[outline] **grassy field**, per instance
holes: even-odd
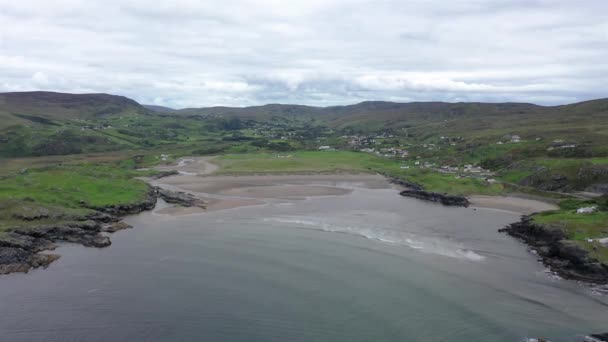
[[[533,216],[534,221],[537,223],[557,227],[565,231],[569,240],[575,241],[599,260],[608,264],[608,248],[600,244],[596,241],[588,241],[591,239],[608,238],[608,211],[604,210],[608,207],[608,198],[603,197],[595,200],[587,200],[569,199],[561,201],[559,210],[540,213]],[[595,206],[600,209],[592,213],[580,214],[576,213],[577,208]]]
[[[91,212],[91,208],[98,208],[111,205],[136,203],[144,199],[149,188],[143,181],[133,178],[143,174],[128,167],[123,167],[117,162],[104,164],[77,163],[43,167],[29,170],[10,176],[0,177],[0,231],[13,227],[64,221],[81,220],[86,214]]]
[[[224,155],[215,159],[221,167],[220,173],[234,173],[238,174],[253,173],[319,172],[335,172],[339,171],[356,172],[368,172],[373,169],[388,163],[387,163],[372,155],[368,154],[352,152],[320,152],[313,151],[309,152],[299,152],[279,154],[262,153],[258,154],[238,154]]]
[[[92,207],[101,207],[117,203],[131,203],[140,200],[147,187],[142,181],[132,179],[133,173],[116,167],[101,165],[84,164],[84,165],[65,166],[27,171],[14,177],[0,180],[0,200],[7,199],[14,199],[21,200],[28,199],[38,203],[62,206],[74,208],[83,206]]]

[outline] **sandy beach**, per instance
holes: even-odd
[[[207,209],[195,208],[187,208],[172,206],[158,210],[159,213],[178,215],[194,214],[254,205],[261,205],[271,202],[302,200],[310,197],[327,196],[341,196],[350,194],[355,188],[378,189],[398,188],[397,186],[389,183],[384,176],[373,174],[316,174],[252,175],[235,176],[213,175],[219,168],[213,161],[213,157],[191,157],[180,159],[176,164],[159,166],[154,169],[161,171],[176,170],[181,174],[150,181],[152,185],[175,191],[181,191],[189,193],[207,202]],[[488,208],[511,211],[526,215],[538,212],[557,209],[557,205],[537,200],[512,196],[488,196],[476,195],[469,198],[473,207]]]
[[[183,158],[174,165],[165,165],[154,168],[160,171],[176,170],[181,174],[149,181],[152,185],[175,191],[181,191],[189,193],[205,201],[207,205],[207,209],[172,206],[158,210],[159,213],[178,215],[194,214],[254,205],[260,205],[272,202],[279,202],[301,200],[312,197],[329,196],[340,196],[350,194],[354,188],[385,189],[392,187],[383,176],[370,174],[311,174],[224,176],[214,176],[213,174],[219,167],[212,163],[212,157],[193,158]]]

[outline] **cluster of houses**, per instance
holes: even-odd
[[[548,151],[552,151],[558,149],[568,149],[575,148],[578,146],[577,145],[573,143],[566,142],[563,140],[559,139],[553,141],[552,146],[548,147],[547,150]]]
[[[373,137],[367,136],[342,136],[342,138],[350,139],[348,142],[349,145],[353,147],[364,146],[370,146],[376,144],[377,142]]]
[[[365,148],[360,150],[361,152],[372,153],[382,157],[397,157],[406,158],[409,156],[409,152],[406,150],[401,148],[391,147],[389,148],[384,148],[380,149],[372,148]]]
[[[495,174],[489,170],[483,168],[479,166],[476,166],[471,164],[467,164],[462,167],[444,165],[435,169],[437,172],[451,174],[461,173],[472,174],[476,174],[482,176],[492,176]],[[429,167],[434,167],[434,164],[429,164],[425,162],[422,166]]]
[[[372,136],[372,135],[367,136],[357,135],[344,135],[340,137],[348,140],[348,144],[353,147],[369,146],[381,143],[377,139],[395,138],[395,135],[386,132],[376,135]]]
[[[445,174],[454,174],[456,179],[465,178],[475,178],[482,179],[490,183],[495,183],[498,181],[492,178],[495,174],[489,170],[485,169],[481,167],[470,164],[468,164],[462,167],[445,165],[439,166],[439,167],[432,163],[425,161],[423,162],[419,161],[415,161],[414,166],[424,169],[431,169],[434,171]],[[409,165],[405,165],[400,167],[402,169],[410,169]]]
[[[456,146],[458,143],[463,141],[463,138],[461,137],[457,137],[441,136],[440,139],[442,143],[451,145],[452,146]]]
[[[86,125],[88,126],[82,126],[80,127],[80,131],[93,130],[100,130],[109,129],[113,128],[113,127],[109,125],[97,126],[92,126]]]

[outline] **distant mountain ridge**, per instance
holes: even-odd
[[[536,123],[549,121],[572,122],[596,120],[608,124],[608,99],[600,99],[559,106],[542,106],[529,103],[480,103],[416,102],[402,103],[382,101],[367,101],[350,105],[322,107],[288,104],[271,104],[247,107],[212,107],[177,109],[154,105],[142,105],[127,97],[107,94],[73,94],[53,92],[36,91],[24,92],[0,93],[0,129],[11,124],[24,124],[32,122],[52,124],[53,120],[93,119],[116,115],[153,114],[158,113],[178,116],[211,116],[234,117],[261,121],[270,120],[276,117],[295,118],[304,120],[313,119],[332,127],[339,128],[353,127],[364,128],[377,128],[383,126],[389,128],[414,127],[444,121],[459,121],[456,125],[465,128],[471,124],[470,120],[481,120],[477,128],[505,126],[496,121],[506,121],[510,124]]]
[[[47,123],[56,120],[91,119],[114,115],[146,114],[147,110],[137,102],[126,97],[101,93],[87,94],[74,94],[39,91],[32,92],[18,92],[0,93],[0,129],[15,124],[27,124],[28,122]]]
[[[213,107],[193,108],[165,111],[174,115],[197,116],[214,116],[237,117],[245,119],[262,120],[270,120],[274,117],[296,117],[314,119],[336,128],[373,126],[384,125],[388,127],[409,127],[422,125],[443,120],[473,120],[480,119],[493,121],[497,120],[522,121],[520,122],[555,120],[580,120],[587,121],[591,118],[604,120],[608,124],[608,99],[593,100],[566,105],[550,106],[544,106],[528,103],[498,103],[464,102],[458,103],[436,102],[417,102],[403,103],[380,101],[367,101],[352,105],[320,107],[286,104],[269,104],[260,106],[242,107]]]

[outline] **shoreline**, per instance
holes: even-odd
[[[545,211],[556,210],[560,208],[556,205],[547,201],[543,201],[536,199],[532,199],[522,198],[515,195],[511,196],[474,195],[469,197],[471,207],[494,209],[510,211],[522,214],[523,215],[528,215]]]
[[[10,229],[0,238],[0,275],[12,273],[26,273],[35,268],[46,268],[61,256],[56,254],[46,253],[57,248],[56,243],[66,242],[79,244],[89,247],[105,248],[111,245],[111,240],[106,234],[114,232],[132,227],[122,221],[123,216],[137,214],[154,208],[159,196],[156,188],[150,187],[144,199],[136,203],[115,205],[99,208],[89,208],[95,211],[77,221],[67,221],[28,227],[18,227]]]
[[[343,196],[351,193],[356,186],[371,189],[395,189],[402,194],[412,188],[411,184],[382,174],[358,172],[348,173],[335,172],[303,173],[275,173],[230,175],[217,173],[219,167],[211,162],[213,157],[181,158],[176,164],[159,166],[154,168],[161,173],[156,176],[144,179],[150,187],[148,194],[140,203],[94,208],[95,212],[82,221],[66,222],[28,228],[16,228],[9,231],[5,237],[0,238],[0,274],[19,272],[28,272],[31,268],[46,267],[60,257],[58,255],[45,253],[58,247],[55,243],[70,242],[101,248],[111,246],[111,241],[106,234],[131,227],[122,223],[122,217],[154,209],[159,198],[172,205],[157,211],[161,214],[176,215],[203,214],[208,212],[289,201],[295,201],[326,196]],[[525,215],[535,212],[555,209],[555,205],[532,199],[524,199],[513,196],[471,196],[465,200],[474,207],[513,211]],[[430,200],[446,204],[441,199],[449,197],[445,195]],[[429,200],[424,196],[410,196],[423,200]],[[433,194],[420,189],[413,191]],[[455,202],[447,205],[463,205]]]
[[[247,188],[273,186],[277,183],[293,181],[302,178],[305,182],[314,181],[323,181],[338,182],[360,178],[381,176],[387,183],[397,187],[403,196],[413,197],[422,200],[450,205],[511,211],[525,215],[559,208],[549,200],[517,195],[488,195],[452,196],[425,191],[420,185],[394,178],[382,173],[356,172],[287,172],[245,173],[228,173],[218,172],[221,168],[213,162],[214,157],[183,157],[176,164],[159,166],[153,169],[160,171],[167,172],[165,177],[148,179],[149,184],[170,190],[184,191],[195,196],[204,196],[200,200],[209,201],[210,212],[217,208],[218,199],[213,197],[204,197],[217,192],[221,195],[233,195],[239,197],[248,197],[247,190],[243,191],[235,190],[239,188]],[[214,187],[194,185],[196,179],[200,183],[216,182],[224,183]],[[256,198],[269,198],[252,190],[249,194]],[[286,197],[302,197],[301,191],[294,191],[293,196]],[[406,194],[402,192],[416,192],[413,194]],[[229,208],[235,208],[239,206],[235,204]],[[308,187],[316,185],[307,184]]]
[[[520,221],[511,224],[498,231],[505,233],[526,244],[535,254],[544,265],[563,278],[580,281],[591,284],[602,285],[608,284],[608,267],[591,256],[589,252],[581,248],[575,241],[569,240],[564,232],[558,227],[554,227],[546,225],[535,223],[530,215],[523,215]]]

